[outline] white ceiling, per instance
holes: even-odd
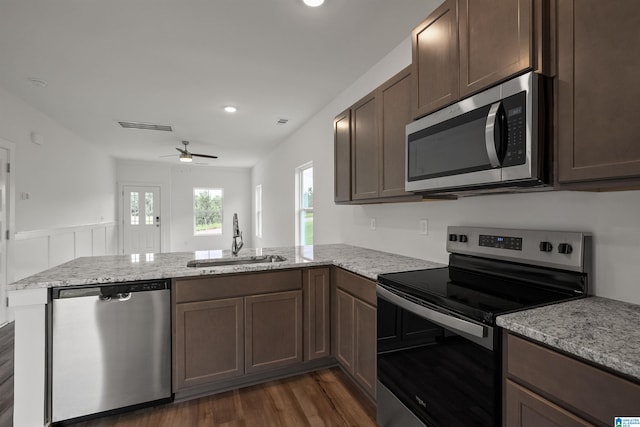
[[[177,161],[177,147],[182,139],[191,141],[192,152],[219,155],[219,159],[209,163],[220,166],[251,166],[354,81],[409,35],[412,28],[428,15],[439,0],[327,0],[320,8],[309,8],[296,0],[0,0],[0,85],[114,157],[158,161]],[[122,120],[172,125],[173,132],[122,129],[116,122]],[[45,88],[32,85],[28,78],[39,78],[49,83]],[[222,110],[225,105],[238,106],[238,112],[231,116]],[[289,119],[287,126],[275,125],[279,118]]]

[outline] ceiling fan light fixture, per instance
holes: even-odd
[[[303,0],[303,1],[307,6],[312,7],[316,7],[321,6],[324,2],[324,0]]]
[[[186,153],[182,153],[179,157],[180,162],[182,162],[189,163],[193,161],[191,154]]]
[[[225,106],[224,109],[225,112],[229,113],[233,113],[237,112],[237,108],[233,106]]]

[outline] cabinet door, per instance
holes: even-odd
[[[459,0],[460,81],[460,98],[493,85],[532,66],[533,50],[532,18],[533,10],[532,0]]]
[[[525,388],[507,379],[505,386],[505,419],[503,425],[511,427],[582,427],[591,426],[593,425],[581,419],[560,407]]]
[[[619,179],[635,178],[636,187],[640,176],[640,145],[637,138],[640,133],[640,122],[637,117],[638,92],[637,88],[637,73],[640,68],[640,56],[637,52],[640,41],[640,1],[612,0],[604,2],[596,0],[568,1],[558,1],[558,34],[557,141],[558,169],[557,178],[560,184],[584,181],[602,181],[592,183],[582,188],[597,188],[608,185],[605,180],[618,179],[610,182],[609,186],[623,186],[627,184]]]
[[[302,362],[302,291],[291,291],[271,294],[250,296],[245,298],[245,348],[246,352],[245,363],[245,372],[250,373],[259,372]]]
[[[315,268],[309,269],[305,272],[303,285],[304,301],[304,348],[305,360],[312,360],[330,356],[330,268]]]
[[[447,0],[434,11],[428,18],[412,31],[412,44],[413,114],[414,118],[418,118],[456,101],[459,93],[458,58],[458,29],[457,6],[456,0]]]
[[[338,361],[348,372],[353,373],[354,355],[354,298],[350,295],[340,289],[336,289],[335,294],[335,314],[334,323],[335,349],[335,356]]]
[[[356,379],[365,390],[371,397],[375,398],[376,376],[376,308],[358,299],[354,299],[354,358],[353,373]]]
[[[373,93],[364,98],[352,107],[352,144],[351,148],[352,160],[352,200],[375,198],[378,197],[378,172],[379,164],[377,114],[375,93]]]
[[[334,202],[343,202],[351,200],[351,124],[350,122],[351,114],[350,108],[336,117],[334,121]]]
[[[406,125],[412,121],[411,96],[411,67],[407,67],[380,87],[378,96],[380,109],[379,117],[380,123],[380,153],[379,196],[384,197],[400,196],[413,194],[405,191],[405,157]]]
[[[217,380],[244,375],[244,359],[243,298],[232,298],[228,299],[180,304],[176,305],[174,348],[174,391],[178,391],[191,386],[204,384]]]

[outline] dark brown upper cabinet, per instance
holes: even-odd
[[[459,95],[458,56],[458,17],[456,0],[447,0],[439,7],[424,21],[412,31],[412,44],[413,112],[413,117],[418,118],[456,101]]]
[[[640,56],[637,52],[640,45],[640,1],[612,0],[604,2],[593,0],[582,0],[578,2],[562,0],[558,2],[557,36],[558,40],[558,71],[556,89],[556,127],[557,167],[556,176],[558,187],[562,189],[620,189],[640,186],[640,144],[637,139],[640,132],[640,122],[637,117],[638,90],[637,85],[637,73],[640,68]]]
[[[379,107],[380,145],[379,197],[407,196],[412,194],[405,191],[405,155],[406,125],[412,121],[411,96],[411,67],[407,67],[385,83],[378,89]]]
[[[413,115],[416,119],[523,72],[533,69],[544,74],[551,74],[551,54],[549,33],[550,17],[549,0],[447,0],[412,32],[413,82]]]
[[[335,191],[334,195],[336,203],[375,203],[389,201],[419,200],[420,197],[404,191],[405,177],[405,127],[412,119],[411,94],[412,90],[411,67],[408,66],[372,92],[354,104],[351,108],[337,116],[334,121],[335,177]]]
[[[336,117],[334,121],[334,175],[335,179],[334,184],[334,198],[335,202],[347,202],[351,200],[351,156],[350,152],[351,148],[351,110],[348,109]]]
[[[373,92],[358,102],[351,108],[352,116],[351,166],[352,200],[367,199],[378,197],[378,168],[379,164],[378,131],[377,122],[378,118],[376,92]]]
[[[460,98],[491,86],[509,77],[531,68],[533,63],[532,0],[459,0],[459,11],[460,81]]]

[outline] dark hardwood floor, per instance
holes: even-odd
[[[307,374],[245,388],[185,402],[170,404],[102,418],[75,425],[79,427],[111,427],[156,426],[160,427],[191,426],[249,427],[258,426],[342,426],[375,427],[375,405],[356,388],[339,368],[331,368]]]
[[[14,361],[14,324],[11,323],[0,328],[0,427],[8,427],[12,426],[13,416],[13,383]]]
[[[375,406],[348,378],[339,368],[331,368],[307,374],[275,381],[185,402],[170,404],[92,420],[74,425],[80,427],[129,427],[148,426],[159,427],[192,426],[246,427],[261,426],[342,426],[375,427]],[[0,329],[0,427],[12,427],[13,404],[14,325],[10,324]]]

